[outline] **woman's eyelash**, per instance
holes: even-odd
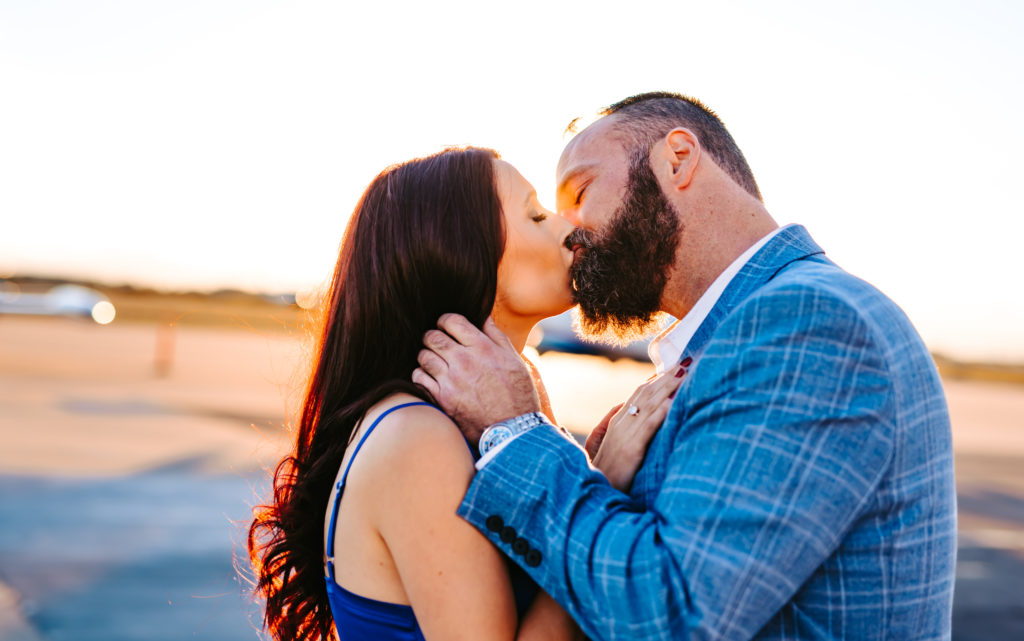
[[[546,219],[547,215],[543,213],[539,212],[535,212],[531,215],[531,219],[536,222],[540,222]]]

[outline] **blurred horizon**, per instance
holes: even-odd
[[[803,223],[835,262],[881,289],[905,309],[932,351],[972,360],[1024,363],[1024,308],[1017,251],[1024,229],[1024,196],[1016,186],[1024,137],[1024,86],[1013,80],[1024,66],[1024,5],[988,0],[965,5],[952,2],[863,3],[850,7],[809,2],[648,3],[628,10],[609,2],[481,6],[467,1],[348,6],[323,1],[286,6],[266,0],[80,3],[52,1],[0,4],[0,79],[8,96],[0,105],[0,274],[47,276],[176,291],[278,293],[316,290],[329,279],[345,223],[365,185],[386,165],[462,143],[495,148],[534,184],[543,204],[553,208],[553,174],[568,122],[631,94],[653,90],[679,91],[700,98],[721,116],[753,168],[769,210],[780,224]]]
[[[22,293],[38,295],[66,284],[90,288],[107,300],[117,304],[108,306],[114,314],[110,321],[93,318],[101,326],[115,320],[118,324],[139,325],[156,324],[159,331],[181,325],[193,328],[219,328],[266,335],[280,333],[310,341],[315,339],[321,291],[310,290],[290,291],[265,291],[226,287],[214,289],[189,288],[163,289],[123,282],[106,282],[55,275],[0,274],[0,303],[6,295],[15,299]],[[1024,360],[979,358],[929,349],[940,374],[945,380],[1018,385],[1024,384]],[[558,328],[551,338],[553,342],[544,349],[556,352],[614,355],[613,361],[622,358],[649,364],[646,354],[646,339],[626,346],[614,345],[594,339],[583,338],[578,344],[587,347],[580,353],[578,347],[566,347],[560,332],[569,331],[558,322],[563,314],[538,323],[537,341],[547,335],[545,324],[553,320]],[[65,312],[46,314],[68,318],[76,314]],[[537,348],[530,342],[531,353],[538,357]],[[0,307],[0,319],[6,314]]]

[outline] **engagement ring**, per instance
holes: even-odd
[[[633,416],[637,416],[639,413],[639,408],[635,405],[630,405],[627,410],[627,414]]]

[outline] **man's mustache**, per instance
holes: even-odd
[[[597,243],[597,238],[595,233],[577,226],[573,231],[568,234],[564,242],[564,246],[571,251],[577,246],[586,249],[592,249]]]

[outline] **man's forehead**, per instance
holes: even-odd
[[[583,168],[596,166],[602,162],[624,154],[625,150],[616,137],[612,135],[614,124],[614,116],[607,116],[590,125],[571,140],[564,149],[558,163],[557,172],[559,184]]]

